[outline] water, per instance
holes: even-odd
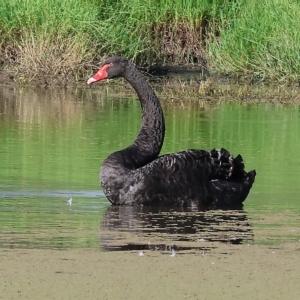
[[[172,248],[181,251],[191,249],[212,249],[220,243],[249,243],[276,244],[284,242],[300,243],[300,189],[299,185],[300,145],[300,106],[296,104],[285,105],[279,104],[227,102],[200,102],[192,99],[183,103],[163,103],[167,131],[162,153],[178,151],[190,148],[210,149],[216,147],[225,147],[235,154],[242,153],[248,170],[256,168],[258,176],[242,211],[213,211],[203,212],[139,207],[135,208],[112,208],[102,193],[98,180],[99,167],[104,159],[112,152],[125,147],[135,138],[140,126],[140,108],[135,96],[115,92],[114,87],[100,86],[92,89],[52,89],[0,87],[0,218],[1,222],[0,237],[0,248],[90,248],[110,250],[153,250],[168,251]],[[72,206],[66,202],[72,197]]]

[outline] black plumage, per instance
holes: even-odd
[[[159,156],[164,141],[165,127],[163,111],[156,95],[145,79],[132,62],[125,58],[114,56],[106,60],[95,75],[88,80],[88,84],[105,79],[123,77],[130,83],[137,93],[141,104],[142,112],[142,126],[133,144],[124,149],[111,154],[103,163],[100,174],[100,180],[104,193],[111,203],[115,205],[168,205],[212,207],[240,205],[246,198],[251,188],[256,176],[255,170],[245,173],[243,160],[241,156],[234,157],[225,149],[214,149],[210,151],[192,149],[176,153]]]

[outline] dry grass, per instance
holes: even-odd
[[[152,29],[153,33],[153,43],[156,50],[155,56],[155,60],[165,63],[178,64],[197,64],[206,67],[207,65],[207,57],[205,47],[205,37],[208,24],[204,19],[199,24],[195,25],[189,23],[185,21],[181,21],[176,23],[155,24]]]
[[[258,102],[277,103],[295,103],[300,101],[299,87],[291,87],[284,85],[281,86],[277,85],[270,86],[258,85],[253,85],[246,83],[224,83],[215,78],[211,77],[197,82],[186,82],[182,80],[172,81],[167,82],[162,88],[158,88],[159,97],[164,101],[171,102],[178,102],[184,104],[188,103],[190,99],[208,102],[216,104],[224,100],[227,101],[238,101],[258,103]]]
[[[66,39],[59,36],[43,36],[35,37],[33,33],[29,33],[27,37],[22,37],[21,42],[14,47],[10,52],[14,52],[13,59],[12,69],[18,81],[30,81],[39,77],[45,77],[49,76],[57,78],[65,82],[69,81],[70,77],[78,76],[80,74],[87,73],[87,61],[91,60],[91,57],[87,57],[88,52],[86,46],[76,40],[76,38],[71,37]]]

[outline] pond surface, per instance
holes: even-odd
[[[243,210],[227,210],[206,211],[180,210],[139,207],[111,207],[104,195],[98,181],[98,173],[102,161],[112,152],[128,146],[134,139],[140,127],[140,106],[135,96],[117,93],[113,86],[99,85],[91,89],[56,89],[0,87],[0,222],[0,248],[90,248],[110,250],[168,250],[212,249],[223,243],[237,244],[244,243],[278,244],[284,242],[300,243],[300,187],[299,183],[300,147],[300,106],[295,104],[275,104],[222,101],[199,102],[195,99],[162,104],[165,114],[167,131],[162,153],[175,152],[190,148],[208,149],[222,147],[229,149],[235,155],[241,153],[244,158],[247,170],[256,169],[257,173],[256,181],[244,205]],[[71,197],[72,205],[67,202]]]

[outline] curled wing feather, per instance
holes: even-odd
[[[146,174],[163,173],[167,176],[174,175],[179,172],[193,172],[197,169],[201,169],[203,173],[211,172],[212,167],[214,166],[212,157],[209,152],[202,150],[187,150],[180,152],[171,154],[167,154],[159,157],[156,160],[139,169]]]

